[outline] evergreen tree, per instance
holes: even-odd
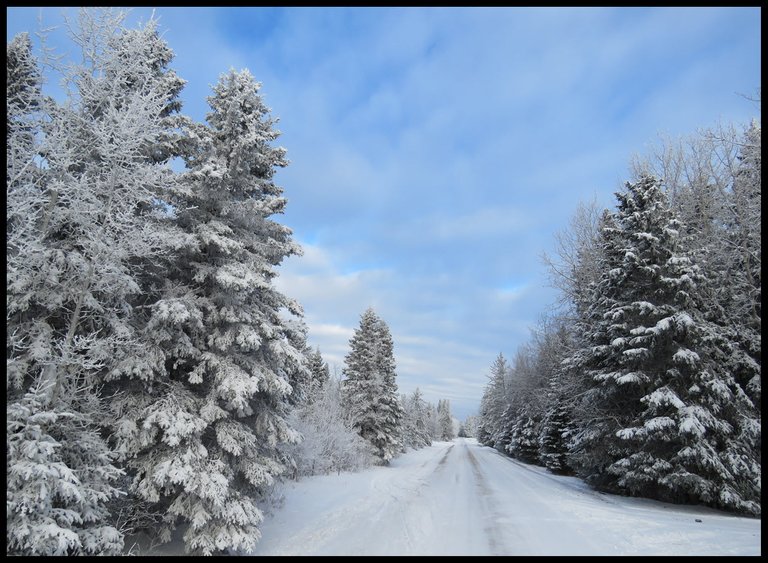
[[[570,416],[570,410],[561,396],[554,390],[551,395],[552,405],[541,426],[539,438],[539,458],[542,464],[553,472],[564,474],[571,472],[568,461],[569,439],[573,431]]]
[[[574,427],[572,419],[572,395],[575,389],[570,380],[571,376],[562,366],[562,362],[573,350],[573,336],[569,331],[566,319],[559,319],[552,331],[545,331],[544,340],[540,355],[539,367],[547,378],[547,386],[544,395],[545,399],[542,410],[542,418],[539,431],[539,461],[555,473],[568,473],[570,469],[568,462],[568,455],[570,440]]]
[[[402,425],[403,447],[409,447],[416,449],[431,445],[432,440],[431,436],[428,406],[422,397],[421,391],[418,387],[409,397],[402,395],[402,403],[404,406],[404,416]]]
[[[475,438],[477,437],[477,416],[469,415],[465,420],[462,425],[464,432],[464,437]]]
[[[501,437],[504,426],[504,413],[507,405],[506,396],[506,381],[511,369],[501,352],[491,365],[489,380],[481,400],[478,429],[478,440],[481,444],[499,448],[501,444]]]
[[[314,351],[310,351],[308,355],[308,369],[311,375],[310,384],[311,389],[310,396],[311,397],[319,390],[323,388],[330,378],[330,373],[328,365],[323,359],[323,358],[318,346]]]
[[[615,227],[605,229],[605,257],[615,266],[606,270],[596,288],[596,304],[591,312],[597,323],[588,338],[591,346],[576,353],[576,364],[586,369],[593,382],[592,389],[599,389],[597,409],[601,416],[590,437],[608,443],[588,476],[597,483],[620,488],[631,493],[705,503],[750,512],[758,512],[760,462],[752,455],[760,433],[753,405],[719,361],[729,343],[717,326],[705,319],[699,308],[698,284],[703,278],[689,257],[678,248],[677,241],[681,227],[654,177],[644,177],[617,195],[619,203]]]
[[[9,236],[20,236],[24,228],[32,228],[29,219],[20,214],[22,204],[30,200],[34,201],[39,198],[41,174],[39,164],[36,160],[40,142],[35,136],[41,133],[42,79],[38,64],[32,53],[32,45],[28,33],[19,33],[7,46],[7,197],[13,201],[6,205]],[[9,238],[9,244],[14,241]]]
[[[398,438],[404,412],[398,400],[392,339],[387,324],[369,307],[361,317],[360,325],[356,330],[350,342],[351,351],[345,358],[343,389],[346,409],[354,426],[360,434],[365,439],[375,448],[377,457],[386,465],[394,457],[400,448]]]
[[[127,31],[122,27],[123,13],[82,11],[73,39],[83,55],[82,62],[64,67],[68,98],[61,106],[39,95],[39,73],[29,72],[28,40],[9,46],[13,63],[9,68],[9,151],[14,151],[8,190],[8,377],[9,385],[8,450],[9,496],[8,552],[30,554],[114,554],[122,548],[122,534],[109,523],[108,502],[121,492],[115,487],[121,474],[99,428],[109,420],[99,391],[107,374],[139,348],[132,322],[132,303],[140,293],[141,261],[153,262],[172,240],[153,218],[157,198],[172,172],[146,157],[146,149],[159,142],[163,132],[159,117],[167,100],[155,86],[145,57],[119,57]],[[42,120],[19,119],[18,110],[38,110],[47,117]],[[48,490],[46,480],[61,477],[49,497],[33,493]],[[37,448],[40,463],[31,471],[27,454]],[[24,151],[28,162],[15,169]]]
[[[161,538],[167,541],[178,522],[188,525],[184,537],[188,552],[207,554],[229,550],[252,550],[260,535],[258,527],[263,518],[256,502],[291,463],[279,449],[280,444],[294,442],[300,437],[284,420],[295,374],[306,370],[304,325],[284,318],[284,309],[300,318],[301,307],[273,287],[274,268],[287,256],[301,252],[291,239],[291,230],[269,219],[287,205],[280,187],[273,182],[274,169],[287,165],[284,149],[270,145],[279,135],[259,93],[260,86],[247,70],[222,75],[211,97],[207,126],[190,126],[186,133],[192,148],[186,158],[188,170],[173,202],[177,223],[187,237],[169,266],[161,297],[149,307],[151,316],[146,325],[147,339],[156,343],[152,352],[160,357],[159,369],[133,375],[135,386],[120,404],[123,421],[116,435],[134,476],[133,490],[142,499],[164,507],[165,515]]]
[[[312,360],[312,351],[306,342],[306,338],[301,335],[306,335],[306,325],[300,325],[294,323],[294,333],[296,336],[295,348],[302,351],[303,358],[303,362],[296,362],[294,368],[289,370],[287,380],[291,388],[291,392],[287,399],[288,404],[294,407],[312,401],[312,395],[322,387],[313,380],[313,374],[310,368],[310,364]]]
[[[430,439],[430,441],[439,440],[440,438],[440,429],[438,421],[438,413],[436,407],[431,403],[427,403],[426,410],[427,427]]]
[[[539,430],[539,426],[533,418],[525,414],[521,414],[512,420],[511,427],[509,434],[509,442],[506,447],[506,451],[512,456],[527,462],[534,462],[538,460],[539,456],[539,445],[538,440]]]
[[[447,399],[439,401],[438,406],[438,421],[440,429],[440,440],[445,441],[451,441],[454,437],[453,422],[450,409],[450,403]]]
[[[612,478],[606,474],[606,468],[613,460],[621,457],[618,443],[610,438],[615,432],[617,424],[630,424],[633,413],[637,411],[637,392],[631,398],[626,388],[615,385],[607,385],[595,378],[599,367],[606,365],[602,357],[606,350],[604,343],[609,340],[608,327],[608,310],[618,302],[613,295],[603,292],[610,279],[610,272],[618,273],[620,243],[616,242],[619,231],[614,215],[606,210],[600,218],[599,247],[597,254],[597,265],[602,277],[590,283],[588,291],[584,291],[576,307],[579,312],[574,332],[579,335],[572,354],[563,361],[564,372],[573,375],[578,398],[574,403],[574,421],[577,429],[569,445],[569,459],[577,473],[596,486],[611,489]]]
[[[700,287],[701,307],[707,318],[722,327],[731,344],[726,360],[728,369],[754,402],[760,408],[761,354],[761,286],[760,279],[761,247],[761,128],[757,122],[752,122],[745,132],[733,126],[719,126],[713,130],[705,130],[678,142],[667,142],[650,156],[633,163],[636,177],[651,172],[665,179],[665,188],[671,204],[686,226],[681,233],[681,243],[691,252],[707,281]]]
[[[430,446],[432,442],[431,437],[428,403],[424,400],[420,389],[417,387],[408,400],[408,408],[411,418],[414,422],[414,434],[416,441],[416,448],[421,447]]]

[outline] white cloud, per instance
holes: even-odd
[[[629,158],[660,132],[687,133],[718,118],[739,119],[754,110],[734,92],[753,92],[760,82],[760,9],[536,9],[532,8],[436,9],[224,9],[160,8],[161,28],[178,57],[172,66],[189,82],[184,92],[185,111],[202,120],[210,85],[230,67],[249,67],[274,111],[291,164],[276,177],[290,203],[282,219],[303,243],[304,256],[288,258],[278,269],[277,288],[304,305],[311,344],[319,345],[326,358],[341,369],[352,333],[366,307],[373,306],[392,328],[401,389],[409,391],[418,385],[432,401],[446,397],[469,413],[478,406],[488,367],[500,351],[510,357],[554,298],[538,256],[552,247],[554,233],[566,226],[579,200],[593,199],[611,207],[614,191],[627,176]],[[9,34],[15,10],[9,9]]]

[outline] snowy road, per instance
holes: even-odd
[[[358,473],[314,477],[286,486],[284,505],[266,518],[262,528],[262,538],[253,555],[666,555],[760,555],[760,520],[743,518],[700,507],[683,507],[642,499],[633,499],[595,493],[576,478],[555,476],[538,467],[518,463],[470,439],[457,439],[400,456],[388,467],[377,467]]]

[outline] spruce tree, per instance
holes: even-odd
[[[573,430],[570,418],[570,411],[563,398],[554,390],[551,395],[551,406],[541,426],[539,438],[539,458],[542,464],[553,472],[562,474],[569,473],[570,469],[568,461],[569,439]]]
[[[343,381],[344,403],[350,419],[360,435],[374,447],[377,456],[382,463],[388,464],[400,449],[399,438],[401,422],[404,414],[398,399],[393,345],[389,329],[385,322],[377,316],[373,309],[369,308],[363,314],[359,325],[350,341],[351,350],[345,358],[345,366],[343,373],[347,378]]]
[[[682,226],[670,208],[656,178],[644,177],[620,193],[615,227],[605,228],[605,254],[614,267],[605,271],[596,289],[595,330],[587,336],[590,346],[577,354],[578,361],[592,379],[600,420],[593,436],[607,443],[597,467],[598,482],[612,484],[629,493],[706,504],[749,512],[758,512],[760,461],[754,454],[760,431],[753,405],[721,361],[729,345],[720,328],[703,316],[698,288],[704,279],[694,262],[676,243]]]
[[[311,401],[313,396],[317,394],[326,384],[330,378],[330,373],[328,365],[324,360],[320,351],[319,346],[315,350],[308,353],[308,369],[310,373],[310,391],[309,396]]]
[[[480,407],[478,430],[478,440],[481,444],[499,448],[504,427],[504,413],[507,405],[506,396],[506,382],[510,368],[504,356],[500,353],[494,361],[490,369],[489,381],[485,388]]]
[[[440,440],[445,441],[451,441],[454,437],[453,425],[450,407],[450,403],[447,399],[439,401],[438,406],[438,419],[440,427]]]
[[[547,377],[547,386],[539,433],[539,461],[555,473],[568,473],[570,469],[568,461],[569,444],[574,428],[572,417],[572,408],[573,398],[570,396],[575,389],[570,380],[572,376],[562,367],[562,362],[572,352],[573,336],[564,318],[560,320],[555,330],[545,333],[545,341],[549,359],[545,362],[540,362],[540,368],[545,370]]]
[[[510,433],[509,442],[506,447],[506,451],[511,455],[524,461],[532,463],[537,461],[539,457],[539,426],[536,421],[532,417],[525,414],[521,414],[513,420]]]
[[[287,204],[273,178],[276,169],[287,165],[284,148],[271,146],[279,134],[259,93],[260,86],[248,71],[230,71],[220,77],[209,100],[208,125],[189,125],[186,131],[188,145],[187,168],[173,202],[176,221],[187,237],[170,262],[160,297],[149,308],[151,316],[146,326],[147,340],[156,342],[152,352],[160,357],[159,368],[137,379],[137,387],[122,403],[124,421],[117,435],[134,477],[133,489],[140,498],[163,508],[165,515],[161,538],[168,541],[176,524],[186,525],[184,540],[188,552],[209,554],[231,550],[251,550],[259,538],[262,513],[256,504],[291,463],[280,451],[280,444],[295,442],[300,437],[285,421],[294,378],[298,372],[306,372],[304,325],[285,319],[284,310],[300,319],[301,307],[274,288],[275,267],[286,257],[300,252],[288,228],[270,219]]]

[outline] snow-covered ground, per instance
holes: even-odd
[[[362,472],[313,477],[285,485],[285,503],[264,521],[261,540],[253,555],[761,555],[760,519],[743,518],[701,507],[679,506],[648,500],[607,495],[593,491],[577,478],[551,475],[544,469],[516,462],[471,439],[443,442],[397,457],[389,467],[375,467]]]

